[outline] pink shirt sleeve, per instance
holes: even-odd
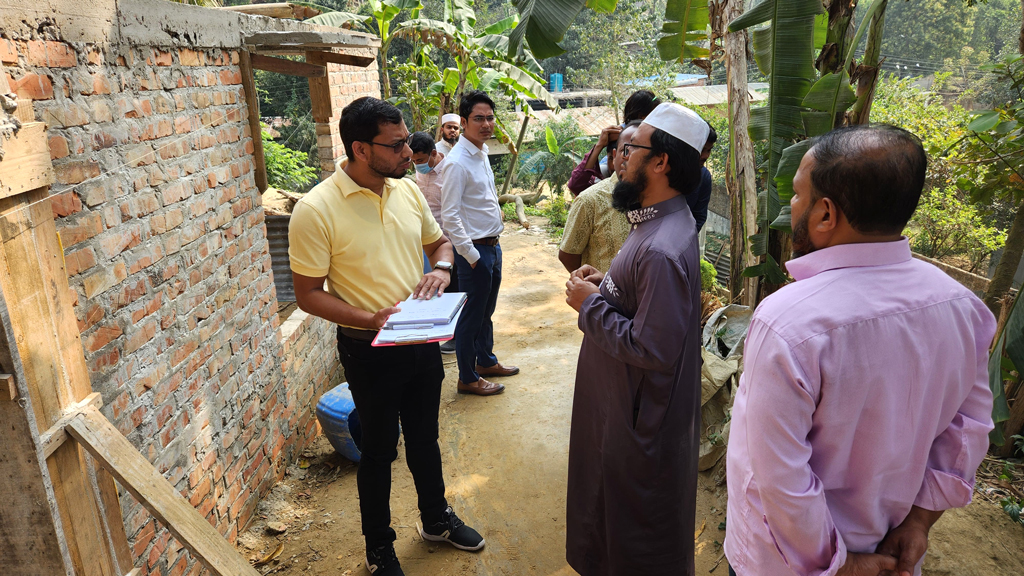
[[[827,505],[822,483],[810,467],[812,448],[808,438],[820,391],[820,382],[806,375],[788,343],[770,328],[756,319],[750,326],[745,346],[745,364],[749,373],[744,375],[747,386],[746,440],[753,476],[756,480],[759,499],[764,512],[764,522],[774,542],[782,564],[790,568],[793,575],[832,576],[846,562],[846,546],[835,525]]]
[[[574,169],[567,184],[567,188],[575,195],[579,194],[591,186],[597,181],[601,179],[600,170],[586,169],[585,166],[592,152],[588,152]]]
[[[982,326],[978,331],[974,353],[977,364],[977,377],[969,394],[960,407],[949,426],[936,437],[930,450],[923,482],[914,504],[927,510],[938,511],[967,506],[971,502],[976,473],[989,447],[989,433],[994,427],[992,416],[993,398],[989,386],[988,345],[995,330],[994,318],[985,311],[980,313],[976,324]]]

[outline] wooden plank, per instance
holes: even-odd
[[[11,306],[12,329],[23,364],[28,398],[39,429],[47,429],[60,419],[65,407],[85,398],[92,392],[69,289],[47,189],[41,188],[0,200],[0,287]],[[46,463],[50,478],[71,565],[77,574],[122,576],[116,573],[109,533],[127,545],[120,513],[104,521],[113,526],[121,525],[120,531],[103,532],[99,516],[103,512],[97,499],[93,481],[83,460],[84,455],[75,443],[65,443],[57,449]],[[99,485],[99,494],[116,493],[114,484]]]
[[[35,122],[35,116],[34,114],[32,100],[28,99],[18,99],[17,103],[17,107],[13,115],[23,124]]]
[[[284,19],[294,19],[303,20],[321,14],[320,10],[311,7],[288,3],[271,3],[253,5],[222,7],[221,10],[229,10],[254,15]]]
[[[263,48],[278,47],[328,48],[361,47],[380,47],[380,39],[366,34],[349,32],[280,31],[255,33],[245,38],[243,43]]]
[[[184,546],[209,570],[216,575],[231,576],[258,576],[257,572],[211,524],[183,498],[180,494],[131,444],[102,414],[93,408],[87,408],[69,423],[68,431],[106,469]]]
[[[40,442],[44,457],[48,458],[59,447],[65,442],[68,437],[65,428],[69,420],[76,416],[87,406],[92,406],[98,409],[103,405],[100,393],[92,393],[81,402],[70,405],[65,410],[64,414],[57,422],[44,432],[40,434]]]
[[[18,399],[18,394],[13,375],[9,374],[0,374],[0,400],[12,401]]]
[[[330,85],[328,77],[322,78],[309,78],[309,85],[311,104],[311,114],[315,123],[330,123],[333,119],[332,100],[330,92]],[[313,64],[326,65],[326,61],[324,58],[325,52],[319,51],[306,52],[306,61]]]
[[[64,539],[52,483],[35,438],[36,423],[32,405],[26,389],[17,402],[0,398],[0,442],[4,446],[0,453],[0,476],[4,492],[10,496],[0,508],[0,561],[5,576],[44,576],[60,574],[72,576],[72,565]],[[13,373],[11,381],[23,388],[27,386],[22,363],[18,352],[5,298],[0,293],[0,365]]]
[[[54,182],[54,173],[51,162],[44,122],[32,122],[23,125],[14,138],[6,139],[0,136],[0,145],[5,153],[3,160],[0,160],[0,199],[23,193],[38,188],[50,185]]]
[[[259,109],[259,98],[256,89],[251,60],[252,55],[243,49],[240,53],[240,66],[241,76],[248,112],[248,119],[254,150],[253,154],[254,160],[254,177],[257,187],[261,193],[266,191],[268,185]]]
[[[101,519],[108,534],[108,538],[118,570],[122,573],[133,568],[133,559],[125,531],[123,515],[114,479],[110,472],[99,466],[94,466],[93,470],[99,490],[100,501],[103,512]],[[133,570],[129,574],[138,573]],[[110,489],[105,489],[108,485]]]
[[[273,57],[257,54],[251,54],[251,65],[253,68],[287,75],[304,77],[308,78],[321,77],[326,77],[326,67],[322,65],[316,65],[308,63]]]
[[[363,55],[328,52],[307,52],[307,62],[310,54],[314,53],[320,56],[316,59],[325,63],[334,63],[359,67],[366,67],[373,63],[376,59],[376,55]]]

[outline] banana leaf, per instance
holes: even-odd
[[[459,31],[456,27],[448,23],[436,20],[420,18],[408,20],[397,25],[391,37],[400,37],[409,40],[417,39],[424,43],[449,52],[455,59],[469,56],[470,50],[466,36]]]
[[[558,44],[563,38],[568,28],[582,9],[589,4],[586,0],[511,0],[521,19],[509,36],[508,59],[514,59],[524,40],[537,58],[544,59],[562,54],[566,51]],[[610,3],[614,9],[615,0],[594,0],[595,5],[603,9]]]
[[[1021,298],[1017,295],[1007,321],[990,356],[988,365],[989,373],[989,385],[994,397],[992,417],[996,427],[990,434],[990,442],[1001,447],[1005,441],[1002,423],[1009,419],[1010,415],[1005,390],[1004,381],[1009,370],[1016,370],[1020,375],[1024,370],[1024,306],[1019,306]]]
[[[475,12],[473,6],[473,0],[444,0],[444,17],[445,21],[451,23],[460,31],[468,35],[472,34],[476,21]]]
[[[518,24],[519,20],[518,15],[513,15],[492,24],[484,29],[484,34],[502,34],[514,28]]]
[[[364,16],[342,11],[335,11],[333,12],[325,12],[319,15],[307,19],[303,22],[314,24],[339,28],[352,29],[357,26],[362,29],[369,32],[375,33],[369,25],[373,17]]]
[[[543,100],[552,109],[558,109],[559,105],[558,100],[551,95],[544,86],[543,82],[526,70],[512,64],[497,60],[490,60],[489,63],[494,69],[504,73],[514,88],[530,97]]]
[[[545,126],[545,137],[546,143],[548,150],[551,154],[559,154],[559,147],[555,136],[550,126]]]
[[[707,32],[710,21],[708,6],[708,0],[668,0],[665,11],[663,27],[661,31],[664,35],[656,42],[661,60],[673,60],[684,64],[687,59],[707,58],[709,54],[709,49],[696,43],[708,41]]]

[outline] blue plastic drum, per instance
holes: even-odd
[[[360,462],[360,451],[361,431],[359,418],[347,382],[344,382],[323,395],[318,402],[316,409],[317,418],[329,441],[338,453],[354,462]]]

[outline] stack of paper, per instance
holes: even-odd
[[[412,297],[398,304],[400,311],[389,317],[384,326],[385,329],[391,329],[405,325],[431,326],[450,323],[467,298],[465,293],[447,293],[430,299],[418,300]]]
[[[446,293],[441,296],[426,300],[417,300],[412,297],[398,304],[400,311],[390,316],[373,342],[373,346],[388,346],[446,341],[452,339],[466,298],[466,293]]]

